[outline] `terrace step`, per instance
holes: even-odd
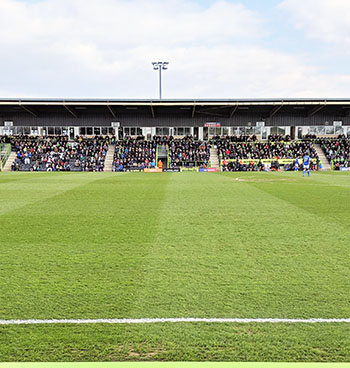
[[[158,158],[167,158],[168,155],[167,148],[165,145],[158,145]]]
[[[217,148],[210,148],[210,160],[209,158],[212,168],[220,169],[220,165],[219,164]]]
[[[108,149],[105,160],[105,164],[104,171],[107,172],[112,172],[113,164],[113,160],[115,148],[115,145],[108,145]]]
[[[16,152],[12,151],[9,156],[3,168],[3,171],[11,171],[11,167],[13,163],[16,158]]]
[[[322,149],[320,145],[318,144],[313,144],[314,147],[319,158],[322,163],[322,170],[331,170],[331,166]]]

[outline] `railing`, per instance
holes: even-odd
[[[9,144],[0,144],[0,171],[3,171],[3,168],[7,160],[10,155],[11,151],[11,145]]]

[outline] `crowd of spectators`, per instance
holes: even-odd
[[[268,141],[271,142],[290,142],[292,140],[290,135],[274,134],[268,136]]]
[[[276,142],[259,142],[253,143],[249,142],[235,143],[224,140],[217,144],[219,159],[228,159],[232,160],[241,159],[283,159],[302,157],[307,151],[312,159],[317,159],[317,154],[313,146],[311,141]]]
[[[243,161],[239,159],[237,159],[234,161],[227,161],[224,159],[221,163],[221,167],[222,171],[264,171],[267,167],[267,166],[263,164],[261,160],[257,162],[252,160],[248,162],[243,163]],[[278,161],[271,163],[273,164],[268,166],[270,167],[268,168],[278,170],[279,166]]]
[[[91,138],[76,137],[73,143],[69,141],[67,136],[44,137],[24,136],[14,136],[11,140],[12,147],[16,152],[16,158],[12,165],[12,171],[103,171],[105,158],[108,148],[109,138],[98,136]]]
[[[194,140],[192,136],[188,136],[181,139],[170,139],[168,144],[169,150],[169,168],[182,167],[191,167],[198,166],[203,167],[208,167],[210,156],[210,145],[206,142],[198,140]]]
[[[315,141],[320,145],[327,159],[332,163],[335,170],[339,170],[340,167],[350,167],[350,139],[342,135],[335,138],[320,138]]]
[[[156,137],[151,141],[147,141],[144,136],[139,136],[134,139],[130,137],[125,137],[125,139],[121,141],[116,142],[114,157],[113,170],[116,171],[123,171],[133,169],[137,169],[141,170],[147,168],[151,168],[156,166],[156,153],[158,141]]]
[[[256,135],[240,135],[238,136],[235,135],[231,136],[213,136],[210,141],[210,144],[215,145],[222,141],[237,142],[256,142],[258,139]]]
[[[171,168],[196,166],[207,167],[210,156],[210,149],[208,143],[200,141],[194,140],[192,136],[188,136],[181,139],[176,139],[172,136],[154,136],[151,141],[147,141],[142,135],[134,139],[126,136],[124,140],[117,142],[115,149],[113,171],[140,170],[147,168],[153,168],[159,166],[156,161],[157,147],[164,147],[169,159],[168,166]]]

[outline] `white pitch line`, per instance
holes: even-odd
[[[303,323],[307,324],[324,323],[350,323],[350,318],[319,318],[299,319],[277,318],[140,318],[138,319],[39,319],[17,320],[0,320],[0,325],[25,325],[48,324],[142,324],[165,323],[284,323],[288,324]]]

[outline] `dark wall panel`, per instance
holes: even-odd
[[[157,114],[154,119],[151,114],[130,114],[118,115],[116,120],[109,114],[82,114],[77,118],[65,113],[61,114],[50,114],[42,115],[37,118],[26,113],[19,113],[11,115],[4,115],[0,116],[0,126],[5,121],[13,121],[15,126],[111,126],[111,122],[118,121],[124,126],[151,127],[168,126],[172,127],[183,126],[202,126],[207,122],[220,122],[222,126],[255,126],[257,121],[265,121],[267,126],[298,126],[321,125],[333,125],[333,120],[339,120],[343,122],[343,125],[350,125],[350,117],[338,116],[327,114],[317,114],[311,117],[306,117],[300,113],[292,114],[277,114],[271,118],[265,118],[259,114],[245,113],[236,113],[232,118],[219,116],[215,116],[200,114],[196,114],[192,120],[191,114]]]

